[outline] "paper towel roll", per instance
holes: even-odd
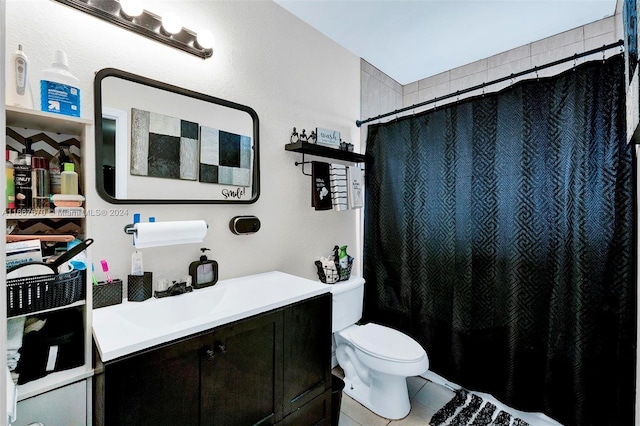
[[[143,248],[181,244],[202,242],[207,232],[207,225],[205,221],[201,220],[196,220],[192,221],[176,221],[158,222],[138,223],[134,225],[134,246],[137,248]]]

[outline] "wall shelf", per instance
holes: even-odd
[[[285,150],[295,152],[322,157],[331,158],[356,163],[363,163],[366,159],[366,155],[332,148],[306,142],[299,141],[295,143],[289,143],[285,145]]]
[[[76,302],[43,310],[16,315],[16,317],[45,316],[68,310],[80,312],[78,321],[82,321],[82,364],[70,369],[51,371],[43,377],[31,380],[26,383],[18,385],[18,423],[23,424],[40,422],[49,424],[55,422],[43,420],[51,413],[33,408],[53,405],[52,401],[64,407],[79,406],[84,408],[57,411],[52,416],[66,421],[57,421],[56,424],[91,424],[91,383],[93,375],[92,348],[92,282],[90,274],[85,274],[83,281],[84,297]],[[78,150],[82,169],[87,171],[87,148],[93,145],[93,122],[87,119],[56,114],[12,106],[5,106],[5,120],[6,128],[12,127],[13,133],[24,139],[29,135],[47,132],[55,135],[46,135],[58,144],[58,139],[72,138],[78,141]],[[84,238],[91,230],[91,215],[58,215],[53,208],[45,212],[24,209],[11,212],[3,211],[5,220],[30,221],[62,221],[60,228],[64,227],[78,229],[78,237]],[[78,384],[75,389],[80,389],[82,393],[67,394],[67,385]],[[0,290],[6,293],[6,273]],[[86,173],[81,181],[82,188],[87,188]],[[79,344],[74,353],[79,359]],[[90,264],[90,251],[86,252]],[[2,319],[6,321],[7,317],[3,314]]]

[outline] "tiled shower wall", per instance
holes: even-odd
[[[623,32],[621,15],[623,2],[619,1],[614,15],[574,29],[453,69],[423,79],[403,86],[364,60],[361,60],[361,118],[363,119],[403,108],[510,75],[609,44],[623,39]],[[602,52],[596,55],[569,62],[539,71],[537,76],[542,77],[554,75],[580,63],[602,56]],[[536,77],[535,73],[486,87],[485,93],[500,90],[520,80]],[[483,90],[478,90],[438,103],[438,105],[481,94]],[[362,125],[361,145],[365,147],[366,135],[366,125]],[[404,115],[432,108],[434,104],[405,112]],[[607,57],[622,50],[618,48],[607,52]],[[395,119],[394,115],[380,120],[380,122]]]

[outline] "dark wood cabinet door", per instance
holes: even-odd
[[[104,415],[106,425],[199,425],[200,397],[200,374],[199,370],[201,337],[176,343],[109,364],[104,367]]]
[[[239,425],[274,424],[282,418],[282,343],[282,311],[277,311],[217,329],[208,339],[200,360],[201,381],[201,425]]]
[[[284,347],[284,407],[285,415],[295,411],[323,393],[331,387],[331,294],[325,294],[291,306],[285,310]]]

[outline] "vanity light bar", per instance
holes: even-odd
[[[211,46],[207,46],[209,42],[198,41],[199,35],[193,31],[183,27],[175,33],[169,32],[177,30],[164,28],[162,17],[143,9],[138,16],[129,16],[124,12],[120,1],[114,0],[53,0],[107,21],[126,29],[205,59],[212,56],[213,50]],[[208,31],[204,31],[208,39],[213,38]]]

